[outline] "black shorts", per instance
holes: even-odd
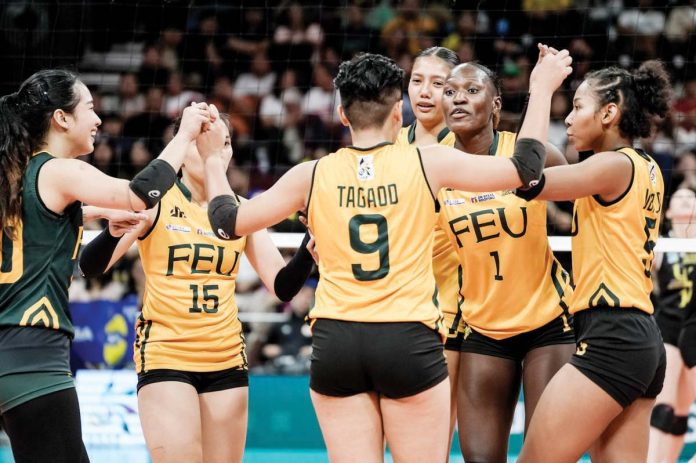
[[[665,374],[666,360],[664,345],[656,322],[653,316],[637,309],[627,308],[593,308],[578,312],[574,315],[577,350],[569,362],[606,392],[624,408],[639,398],[655,398],[662,389]]]
[[[447,378],[448,374],[442,339],[437,332],[418,322],[370,323],[344,321],[328,319],[318,319],[313,326],[313,338],[310,374],[310,386],[313,391],[329,396],[344,397],[366,392],[376,392],[390,398],[401,398],[411,396],[431,388]]]
[[[689,305],[685,314],[677,344],[680,350],[682,358],[686,366],[689,368],[696,366],[696,306],[693,302]]]
[[[521,363],[528,353],[537,348],[552,345],[575,343],[575,337],[573,333],[573,322],[572,317],[559,316],[548,323],[531,331],[500,340],[489,337],[477,332],[472,327],[466,327],[459,352],[480,354],[509,359]]]
[[[156,369],[138,374],[137,390],[139,391],[143,386],[150,384],[159,382],[174,381],[186,383],[192,385],[199,394],[224,390],[240,387],[248,387],[248,370],[239,367],[229,369],[210,372],[190,372],[168,369]]]
[[[676,346],[678,345],[679,334],[681,330],[683,322],[683,317],[684,313],[683,309],[672,309],[662,308],[664,309],[657,310],[654,316],[661,333],[664,343]]]
[[[461,348],[463,340],[463,332],[459,331],[451,336],[447,336],[444,347],[446,351],[447,350],[459,352]]]

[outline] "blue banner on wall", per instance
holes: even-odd
[[[131,367],[133,355],[133,344],[135,337],[135,321],[140,312],[136,295],[131,295],[120,301],[104,301],[98,300],[90,302],[71,303],[70,307],[75,328],[75,337],[72,348],[72,361],[74,369],[89,368],[108,368],[115,369]]]

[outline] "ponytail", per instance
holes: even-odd
[[[17,93],[0,97],[0,224],[3,232],[11,239],[15,239],[15,226],[21,217],[22,209],[22,198],[21,194],[22,178],[32,152],[29,133],[18,114]]]
[[[79,102],[80,96],[76,85],[79,81],[76,74],[66,70],[49,70],[37,72],[24,81],[17,92],[0,98],[0,227],[7,236],[14,239],[17,224],[22,214],[22,178],[32,154],[41,147],[48,132],[53,114],[58,108],[71,114]]]

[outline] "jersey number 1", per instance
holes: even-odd
[[[358,214],[351,218],[349,222],[349,235],[351,248],[357,252],[363,254],[369,254],[378,253],[379,257],[379,267],[374,270],[365,270],[362,264],[351,264],[352,271],[355,278],[360,281],[370,281],[382,279],[389,273],[390,266],[389,261],[388,225],[385,217],[379,214]],[[376,226],[377,235],[375,240],[370,242],[364,241],[361,237],[361,226],[372,225]]]

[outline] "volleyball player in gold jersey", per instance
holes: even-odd
[[[443,47],[431,47],[419,53],[414,61],[408,86],[409,100],[416,119],[412,124],[401,129],[397,138],[397,143],[419,146],[425,146],[437,143],[447,146],[454,146],[454,134],[447,128],[441,104],[445,81],[452,68],[459,64],[459,58],[453,51]],[[443,316],[443,321],[446,332],[445,352],[451,391],[450,404],[450,435],[453,434],[456,421],[457,405],[456,397],[459,362],[459,341],[461,334],[458,328],[460,320],[457,307],[458,297],[458,261],[456,253],[444,231],[436,224],[433,245],[433,271],[438,291],[438,304]]]
[[[506,462],[510,430],[522,383],[525,397],[525,429],[544,388],[553,375],[568,361],[574,350],[574,341],[567,301],[572,291],[569,277],[552,253],[547,237],[545,201],[526,201],[514,195],[512,190],[480,192],[457,191],[447,188],[441,190],[438,198],[441,205],[440,226],[445,231],[458,255],[459,291],[460,297],[459,310],[464,326],[460,341],[458,414],[460,447],[465,461]],[[501,94],[497,76],[486,67],[475,63],[466,63],[456,67],[446,79],[442,104],[447,124],[456,137],[455,148],[482,156],[507,158],[514,150],[516,134],[496,130],[501,108]],[[546,143],[546,166],[567,164],[562,154],[555,147]],[[517,272],[522,265],[525,269],[523,278]]]
[[[632,72],[613,67],[589,73],[576,91],[571,112],[566,119],[569,140],[577,150],[596,153],[578,164],[548,168],[535,191],[523,196],[530,197],[541,191],[539,198],[554,200],[575,200],[572,234],[572,254],[575,289],[570,306],[574,321],[577,349],[569,364],[561,368],[545,389],[533,415],[519,462],[575,462],[588,450],[593,461],[645,462],[647,454],[650,415],[656,397],[662,388],[665,371],[665,352],[650,300],[653,251],[660,226],[664,189],[660,167],[647,153],[631,148],[634,139],[650,133],[655,116],[664,116],[668,112],[670,87],[667,74],[660,62],[648,61]]]
[[[473,157],[441,145],[419,148],[393,144],[402,124],[401,86],[404,73],[390,58],[366,53],[342,64],[335,82],[343,101],[338,110],[342,123],[350,128],[353,144],[317,161],[300,164],[289,171],[272,188],[248,202],[237,204],[220,172],[220,157],[206,158],[206,183],[210,200],[209,215],[214,230],[222,238],[240,236],[276,222],[295,210],[308,210],[308,219],[320,257],[320,276],[315,305],[308,316],[313,322],[313,350],[310,377],[311,395],[331,461],[383,462],[385,437],[396,462],[445,462],[448,454],[449,388],[443,346],[441,315],[434,302],[435,282],[432,273],[432,239],[435,220],[435,195],[444,186],[474,190],[494,190],[536,183],[536,169],[544,165],[543,144],[538,141],[546,138],[551,93],[571,71],[569,54],[565,51],[540,60],[532,74],[530,113],[522,128],[513,159]]]
[[[242,252],[246,255],[266,286],[284,300],[289,300],[297,293],[312,269],[313,260],[303,245],[287,266],[265,229],[235,241],[221,241],[212,231],[207,217],[203,162],[194,143],[187,146],[181,179],[162,199],[158,207],[145,211],[147,218],[141,225],[121,238],[112,236],[112,231],[106,230],[86,247],[79,262],[85,274],[99,274],[112,265],[137,241],[146,281],[142,310],[137,322],[134,359],[138,376],[138,398],[139,414],[149,452],[155,463],[176,462],[241,462],[247,430],[248,380],[244,341],[234,296],[236,279]],[[232,157],[229,130],[222,125],[225,142],[223,173]]]

